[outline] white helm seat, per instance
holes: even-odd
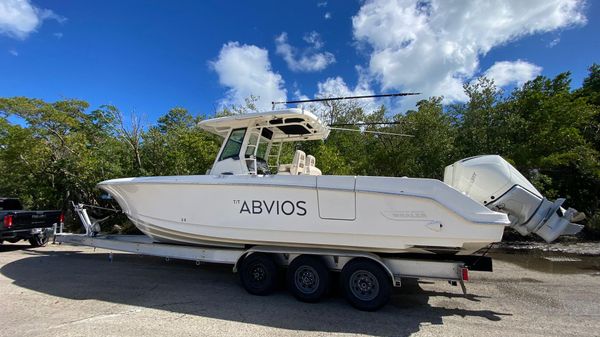
[[[306,165],[305,169],[304,174],[309,175],[320,175],[322,174],[321,170],[316,167],[316,160],[314,156],[310,155],[308,155],[306,161]]]
[[[305,170],[306,162],[306,154],[300,150],[296,150],[292,163],[288,164],[280,165],[278,169],[278,174],[283,175],[295,175],[304,174]]]

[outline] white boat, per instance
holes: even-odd
[[[563,199],[552,202],[545,199],[525,177],[500,156],[482,156],[465,159],[446,167],[444,181],[401,177],[339,176],[321,175],[313,157],[297,149],[291,164],[279,163],[284,142],[326,140],[330,128],[312,113],[297,108],[276,111],[230,116],[201,121],[199,127],[223,137],[224,142],[208,175],[122,178],[104,181],[97,185],[112,195],[128,217],[143,233],[160,242],[201,245],[241,247],[253,245],[342,249],[367,252],[394,253],[412,252],[423,253],[470,254],[494,242],[500,241],[506,226],[512,226],[524,235],[536,233],[548,241],[552,241],[562,234],[575,233],[582,227],[571,223],[576,214],[574,209],[565,210],[561,206]]]

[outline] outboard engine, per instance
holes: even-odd
[[[494,211],[506,213],[511,221],[511,227],[524,236],[534,232],[548,242],[552,241],[562,234],[577,234],[584,226],[572,223],[572,221],[581,221],[585,216],[572,208],[566,210],[561,207],[565,200],[561,198],[553,202],[545,198],[523,175],[499,155],[484,155],[464,159],[446,167],[444,174],[444,182]]]

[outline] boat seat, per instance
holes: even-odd
[[[304,152],[300,150],[296,150],[295,155],[294,153],[294,158],[291,164],[280,165],[278,169],[278,174],[283,175],[294,175],[303,174],[305,170],[306,156]]]
[[[313,175],[317,176],[322,174],[321,170],[319,169],[315,166],[316,162],[316,161],[315,157],[311,155],[307,155],[306,160],[306,165],[304,174],[309,175]]]

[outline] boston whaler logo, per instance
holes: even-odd
[[[414,210],[399,210],[397,211],[382,211],[381,213],[387,218],[391,220],[424,219],[428,217],[424,211]]]
[[[233,200],[234,205],[239,205],[240,207],[239,213],[242,214],[244,213],[258,215],[258,214],[277,215],[293,215],[304,216],[308,213],[305,207],[306,203],[305,201],[297,201],[295,202],[287,200],[283,201],[275,200],[270,201],[262,200]]]

